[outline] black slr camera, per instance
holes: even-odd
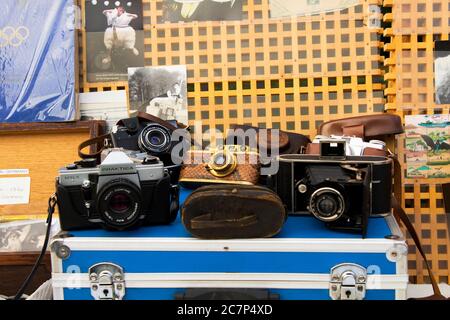
[[[188,130],[176,121],[165,121],[148,114],[141,113],[137,116],[132,118],[121,120],[113,130],[112,135],[112,143],[115,148],[122,148],[127,150],[140,151],[159,158],[167,166],[173,165],[172,158],[172,151],[175,146],[183,141],[173,141],[172,136],[174,131],[179,129]]]
[[[346,156],[345,141],[322,141],[320,147],[321,151],[320,156],[314,155],[284,155],[279,157],[280,169],[275,179],[275,189],[292,215],[311,214],[332,229],[349,231],[366,235],[369,216],[383,216],[391,213],[392,172],[392,159],[385,157],[359,156]]]
[[[102,227],[106,229],[117,230],[132,229],[144,225],[169,224],[174,221],[177,215],[179,206],[178,187],[171,185],[170,176],[161,161],[154,157],[150,157],[140,163],[133,162],[123,151],[111,151],[100,165],[96,166],[96,159],[84,160],[60,170],[60,174],[57,180],[57,191],[61,228],[66,231],[98,228]]]

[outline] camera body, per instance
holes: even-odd
[[[291,215],[311,214],[332,229],[349,231],[366,235],[369,216],[383,216],[391,213],[392,171],[392,160],[386,157],[362,156],[346,156],[345,151],[345,142],[323,142],[321,149],[321,155],[284,155],[279,157],[280,169],[275,179],[275,189],[287,207]]]
[[[133,162],[124,152],[112,151],[98,167],[95,160],[85,160],[60,170],[60,174],[57,180],[57,191],[61,228],[66,231],[98,228],[102,227],[106,229],[117,230],[132,229],[144,225],[169,224],[175,220],[178,209],[178,188],[171,185],[170,176],[164,168],[164,164],[156,158],[149,158],[139,163]]]
[[[177,121],[165,121],[155,118],[154,121],[140,117],[134,117],[132,118],[121,120],[118,125],[113,128],[112,135],[112,143],[115,148],[122,148],[127,150],[140,151],[159,158],[160,158],[167,167],[173,165],[171,157],[171,154],[174,147],[181,142],[172,140],[172,135],[175,130],[179,129]]]
[[[196,188],[203,185],[216,184],[256,185],[259,181],[261,165],[259,153],[246,146],[238,145],[227,145],[205,150],[190,150],[186,154],[180,176],[179,183],[187,188]]]
[[[324,142],[332,143],[333,142],[338,142],[345,143],[345,154],[348,156],[356,156],[373,155],[373,151],[378,151],[378,154],[386,153],[387,148],[385,142],[378,140],[370,140],[369,142],[365,142],[362,138],[357,137],[343,136],[338,136],[332,135],[331,137],[318,135],[313,141],[313,144],[320,144]]]

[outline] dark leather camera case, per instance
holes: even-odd
[[[305,147],[311,142],[309,138],[303,135],[290,132],[279,131],[279,140],[278,142],[279,154],[297,154],[301,153],[301,150]],[[268,141],[263,141],[260,136],[260,133],[262,129],[255,127],[244,125],[232,125],[230,129],[237,130],[255,130],[256,134],[256,138],[259,150],[269,150],[275,146],[272,145],[271,136],[272,129],[267,129],[267,137]],[[229,135],[226,139],[235,138],[235,144],[242,145],[248,145],[248,141],[240,141],[235,137]]]
[[[195,237],[203,239],[234,239],[257,238],[266,238],[275,236],[280,232],[287,218],[286,210],[280,198],[272,190],[259,186],[225,185],[215,185],[213,186],[206,186],[196,190],[188,197],[183,206],[181,211],[182,221],[187,230]]]

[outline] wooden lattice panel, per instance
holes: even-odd
[[[449,105],[436,105],[435,100],[434,73],[434,40],[449,40],[450,26],[449,16],[450,0],[385,0],[384,6],[391,8],[392,12],[385,14],[384,19],[392,24],[390,28],[385,29],[385,36],[390,37],[391,41],[385,45],[385,49],[391,55],[384,61],[389,70],[385,76],[388,83],[388,87],[385,92],[387,97],[387,110],[394,112],[402,116],[414,114],[449,114]],[[397,147],[403,163],[402,178],[403,185],[402,194],[404,208],[414,222],[425,246],[426,252],[432,263],[433,269],[441,282],[449,283],[450,270],[448,265],[450,260],[450,246],[442,194],[441,184],[450,179],[407,179],[404,152],[404,137],[400,137]],[[420,283],[429,281],[419,254],[417,254],[412,241],[410,240],[410,253],[409,257],[410,271],[413,281]]]
[[[262,127],[273,127],[314,136],[321,122],[340,117],[384,111],[384,91],[380,35],[381,29],[370,27],[370,19],[374,18],[373,5],[381,5],[381,0],[361,0],[360,4],[345,10],[313,16],[270,20],[269,0],[252,0],[244,1],[242,21],[215,21],[184,23],[163,23],[163,0],[144,0],[145,62],[147,66],[156,66],[186,64],[188,69],[188,83],[189,116],[192,126],[195,120],[201,120],[203,129],[226,129],[232,124],[249,124]],[[90,83],[86,82],[85,50],[82,49],[81,59],[82,79],[82,88],[85,92],[122,89],[127,88],[127,83]],[[84,30],[80,41],[86,40]]]

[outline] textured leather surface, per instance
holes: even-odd
[[[261,238],[273,237],[280,232],[287,218],[286,210],[280,198],[274,192],[267,188],[258,186],[226,185],[217,186],[202,187],[193,192],[186,200],[181,211],[183,223],[187,229],[193,236],[204,239],[228,239]]]
[[[322,124],[319,130],[319,134],[327,136],[336,135],[340,136],[344,135],[357,136],[363,138],[372,138],[395,134],[400,134],[404,132],[401,119],[399,116],[391,114],[379,114],[377,115],[371,115],[335,120]]]
[[[193,164],[184,164],[181,170],[180,178],[180,182],[182,185],[192,187],[193,185],[197,186],[209,184],[228,184],[232,183],[239,184],[246,184],[250,185],[258,183],[260,174],[260,166],[259,155],[255,153],[235,153],[236,156],[244,161],[239,163],[235,171],[228,176],[221,178],[214,176],[208,169],[208,164],[212,155],[210,151],[199,151],[196,150],[188,152],[187,157],[188,161],[184,163],[195,163]],[[195,164],[197,159],[203,159],[203,163]]]
[[[303,148],[307,146],[307,144],[311,142],[308,137],[303,135],[289,132],[280,131],[279,146],[279,154],[299,154]],[[255,130],[257,133],[257,138],[258,148],[261,150],[269,150],[273,147],[271,139],[271,129],[267,129],[267,142],[260,138],[261,134],[261,129],[256,127],[249,126],[243,125],[235,125],[231,127],[234,131],[235,130],[241,129],[245,131],[251,129]],[[247,144],[246,142],[236,141],[237,144]]]

